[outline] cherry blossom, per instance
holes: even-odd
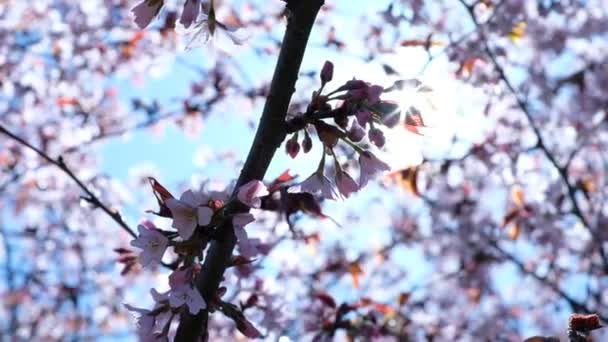
[[[234,216],[232,220],[234,230],[241,255],[248,258],[254,257],[258,253],[253,242],[255,242],[248,238],[247,232],[244,227],[255,220],[252,214],[248,213],[239,213]]]
[[[390,167],[385,163],[377,158],[375,155],[368,151],[363,151],[365,152],[360,153],[359,160],[360,167],[360,171],[359,186],[362,188],[366,186],[370,179],[371,179],[379,172],[385,171],[389,171]]]
[[[136,325],[137,327],[137,333],[141,340],[148,336],[152,335],[154,332],[155,323],[156,319],[151,310],[140,308],[135,307],[129,304],[123,304],[129,311],[139,314]]]
[[[209,197],[198,192],[193,192],[191,189],[182,194],[179,200],[171,198],[166,201],[166,205],[170,210],[173,216],[173,222],[172,227],[176,228],[182,238],[189,239],[192,235],[197,225],[204,226],[208,225],[211,221],[213,214],[213,210],[205,205],[209,202]]]
[[[133,8],[132,11],[135,17],[135,22],[140,29],[146,28],[150,23],[159,13],[164,3],[164,0],[144,0]]]
[[[142,249],[140,256],[140,262],[144,267],[156,265],[160,263],[169,243],[169,241],[159,230],[154,227],[147,227],[142,224],[138,226],[139,237],[137,239],[130,241],[132,246]]]
[[[336,200],[338,196],[334,184],[320,171],[315,172],[305,180],[299,184],[300,190],[303,192],[307,192],[313,194],[318,194],[327,199]]]
[[[192,314],[196,314],[207,307],[205,302],[199,291],[187,283],[183,285],[178,287],[171,290],[169,294],[169,302],[171,307],[178,308],[184,305],[188,307],[189,312]]]
[[[244,204],[250,207],[255,208],[259,208],[261,204],[261,197],[268,195],[269,193],[264,183],[258,180],[252,180],[240,187],[238,191],[237,198]]]
[[[199,0],[185,0],[184,4],[181,17],[180,22],[184,27],[188,28],[197,18],[199,14],[201,5]]]
[[[187,45],[187,49],[190,49],[206,45],[216,47],[226,52],[231,52],[235,46],[242,45],[244,40],[239,31],[238,28],[228,26],[217,20],[215,13],[214,2],[211,0],[209,13],[207,15],[203,14],[202,17],[194,27],[194,34]]]
[[[335,178],[337,187],[340,193],[346,198],[350,197],[350,195],[358,191],[359,187],[352,177],[344,171],[339,168],[336,173],[336,177]]]

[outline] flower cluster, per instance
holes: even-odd
[[[141,340],[154,340],[166,338],[171,321],[177,313],[186,310],[191,314],[195,314],[212,304],[206,303],[196,286],[196,280],[200,270],[201,257],[200,252],[213,237],[214,232],[228,220],[233,225],[241,255],[246,258],[253,258],[261,252],[258,247],[262,245],[259,239],[250,239],[244,227],[256,220],[251,213],[236,212],[232,209],[237,201],[242,205],[258,209],[261,205],[261,197],[270,194],[265,186],[260,180],[253,180],[238,188],[235,199],[230,199],[226,192],[186,190],[177,200],[172,194],[153,178],[149,179],[161,210],[155,214],[172,219],[172,230],[162,230],[148,220],[138,226],[139,236],[130,243],[141,250],[139,261],[145,267],[151,267],[160,264],[167,249],[171,247],[179,257],[175,269],[169,277],[170,290],[165,293],[151,292],[156,304],[152,310],[142,309],[127,305],[128,309],[140,315],[138,319],[138,332]]]
[[[202,12],[202,0],[185,0],[179,22],[183,27],[186,35],[190,36],[186,49],[189,49],[212,43],[223,50],[229,51],[236,45],[241,45],[244,39],[240,35],[235,27],[231,27],[217,20],[215,12],[215,5],[213,0],[209,1],[209,7],[207,13]],[[132,9],[137,26],[142,29],[146,28],[151,22],[160,12],[164,4],[164,0],[144,0]],[[187,30],[192,26],[194,30]]]
[[[390,170],[390,166],[375,156],[370,147],[383,148],[386,142],[383,128],[392,128],[402,122],[407,130],[417,133],[416,128],[425,126],[419,113],[407,113],[403,119],[397,103],[381,100],[381,94],[391,90],[361,80],[353,79],[327,94],[323,94],[323,90],[333,77],[333,64],[327,60],[323,66],[320,74],[321,86],[313,95],[306,112],[298,115],[287,124],[293,136],[287,140],[285,146],[287,153],[294,159],[302,149],[306,154],[312,149],[312,141],[308,129],[313,126],[323,147],[323,153],[317,170],[300,184],[300,190],[319,195],[328,199],[347,198],[368,184],[376,174]],[[343,146],[351,149],[358,154],[359,174],[358,182],[343,169],[336,156],[335,149],[339,142],[343,142]],[[325,175],[325,160],[327,154],[334,158],[334,173],[332,177]],[[300,144],[299,138],[302,130],[304,138]],[[327,119],[333,119],[333,124],[326,122]]]

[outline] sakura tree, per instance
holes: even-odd
[[[198,0],[50,0],[28,1],[0,2],[0,228],[2,247],[0,334],[16,340],[95,340],[192,341],[248,339],[280,340],[495,341],[585,341],[607,338],[601,327],[608,318],[607,172],[608,6],[602,1],[452,0],[448,1]],[[135,165],[129,156],[150,156],[154,164]],[[191,152],[201,136],[208,147]]]

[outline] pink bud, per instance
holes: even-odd
[[[306,130],[305,131],[305,135],[302,144],[302,146],[304,153],[308,153],[312,148],[312,140],[310,136]]]
[[[374,128],[370,129],[368,133],[368,136],[371,142],[375,145],[380,148],[384,146],[385,142],[385,138],[383,133],[380,129],[374,127]]]
[[[291,139],[287,140],[286,145],[285,144],[287,154],[289,154],[291,158],[295,158],[299,152],[300,148],[300,145],[297,140],[297,134],[294,134],[294,135]]]
[[[323,84],[324,84],[331,81],[333,77],[333,65],[330,61],[326,61],[323,66],[321,72],[320,76],[322,83]]]
[[[342,86],[338,89],[338,91],[362,89],[364,89],[368,87],[367,83],[361,80],[358,80],[354,79],[348,81]]]

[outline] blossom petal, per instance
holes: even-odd
[[[204,206],[205,207],[201,207],[197,208],[197,212],[198,222],[199,225],[204,226],[208,225],[211,221],[214,213],[212,209],[208,207]]]
[[[269,194],[269,193],[264,183],[258,180],[252,180],[240,187],[238,191],[237,197],[242,203],[247,205],[251,207],[258,208],[261,204],[260,198]]]

